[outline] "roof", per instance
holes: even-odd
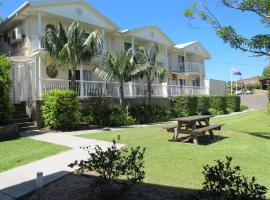
[[[175,45],[175,48],[178,49],[184,50],[188,52],[189,52],[196,54],[200,54],[197,52],[203,53],[206,58],[209,59],[211,58],[211,56],[208,52],[203,46],[200,42],[196,41],[191,41],[193,42],[189,42],[181,44]]]
[[[108,18],[102,14],[94,8],[88,4],[85,0],[29,0],[24,3],[7,17],[0,25],[0,26],[5,23],[6,23],[16,16],[25,9],[30,6],[38,7],[39,6],[48,6],[55,5],[68,4],[77,3],[87,7],[91,9],[96,15],[104,20],[117,30],[119,27]]]
[[[191,41],[193,42],[189,42],[181,44],[175,45],[176,48],[182,49],[197,43],[199,41]]]
[[[174,42],[161,30],[158,26],[154,25],[148,25],[150,26],[146,26],[132,29],[126,29],[119,32],[122,34],[133,33],[137,33],[150,30],[154,30],[163,37],[170,46],[173,46],[174,44]]]

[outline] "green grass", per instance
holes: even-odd
[[[51,144],[34,140],[27,138],[22,138],[14,140],[1,142],[0,143],[0,172],[6,171],[13,168],[44,158],[64,151],[69,149],[67,147]]]
[[[145,159],[145,166],[146,175],[145,182],[163,185],[187,188],[201,188],[201,184],[203,179],[202,173],[203,165],[208,164],[213,164],[215,159],[220,159],[225,160],[226,155],[233,156],[233,163],[241,166],[243,174],[251,178],[253,176],[257,177],[258,182],[270,188],[270,124],[269,115],[264,111],[253,111],[248,113],[244,113],[239,115],[216,119],[212,119],[211,123],[222,123],[226,124],[221,132],[216,132],[216,134],[227,138],[217,142],[206,146],[181,143],[175,143],[167,141],[171,138],[171,134],[166,132],[161,126],[131,129],[108,133],[108,132],[83,135],[80,137],[93,138],[103,140],[111,140],[115,138],[119,135],[121,136],[121,142],[133,146],[139,145],[147,148]]]

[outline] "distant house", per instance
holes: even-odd
[[[248,85],[260,84],[260,80],[261,81],[259,76],[254,76],[246,79],[242,79],[238,81],[239,84]]]

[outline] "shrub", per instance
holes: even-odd
[[[229,95],[231,96],[226,96],[226,107],[231,109],[235,112],[239,112],[240,110],[241,100],[240,96],[235,96]]]
[[[270,88],[268,91],[268,100],[270,103]]]
[[[225,113],[223,111],[214,109],[213,108],[209,108],[211,109],[208,109],[208,113],[215,116],[218,115],[222,115]]]
[[[231,166],[232,158],[228,156],[226,162],[218,160],[216,161],[216,165],[212,166],[207,165],[202,168],[204,168],[203,172],[204,178],[203,187],[203,191],[204,195],[209,196],[209,199],[215,199],[236,200],[262,200],[266,199],[267,188],[257,183],[255,177],[250,180],[240,174],[241,170],[239,166],[233,167]]]
[[[119,104],[107,103],[103,97],[95,97],[97,98],[92,98],[87,101],[84,105],[81,112],[82,112],[83,116],[91,116],[92,119],[93,117],[93,124],[97,125],[112,126],[130,125],[135,124],[135,119],[129,114],[125,108],[124,108]]]
[[[129,109],[131,115],[135,118],[138,123],[142,124],[147,123],[159,122],[168,121],[170,118],[171,120],[171,108],[168,106],[149,105],[143,104],[139,104],[141,105],[131,105]]]
[[[209,114],[208,109],[209,111],[210,105],[210,96],[200,96],[196,97],[198,98],[198,103],[197,112],[200,114]]]
[[[104,121],[104,125],[113,126],[130,125],[131,125],[135,124],[136,120],[120,105],[114,105],[110,104],[107,108],[108,114],[108,120]]]
[[[175,117],[188,116],[195,115],[197,111],[198,101],[198,100],[197,96],[179,95],[181,96],[172,97],[171,102],[172,115]]]
[[[121,192],[125,192],[129,190],[133,186],[143,181],[145,175],[144,168],[144,160],[145,148],[141,149],[140,146],[133,148],[125,149],[119,149],[118,150],[115,139],[112,146],[105,151],[99,146],[95,146],[95,150],[94,154],[90,149],[90,147],[84,148],[89,151],[90,156],[88,160],[76,161],[70,164],[69,167],[73,168],[78,167],[77,171],[81,174],[87,172],[94,172],[98,174],[99,178],[95,180],[95,185],[98,190],[100,190],[100,194],[102,199],[111,199],[121,195],[120,191]],[[124,178],[127,180],[120,180],[120,178]]]
[[[210,108],[220,111],[223,113],[226,113],[226,97],[224,96],[210,96]]]
[[[67,90],[52,90],[43,95],[43,103],[41,107],[43,121],[45,126],[49,126],[55,129],[65,129],[74,128],[78,120],[80,104],[77,98],[77,93],[73,91]]]
[[[10,71],[12,63],[5,57],[4,56],[0,56],[0,101],[0,125],[6,125],[12,122],[12,114],[14,110],[14,107],[11,101],[10,97],[12,85],[10,78]]]
[[[229,114],[234,112],[234,110],[230,108],[226,108],[226,113],[228,113]]]
[[[248,109],[248,106],[244,105],[241,105],[240,107],[240,111],[243,111]]]

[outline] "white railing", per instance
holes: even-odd
[[[55,89],[61,89],[59,90],[69,89],[70,87],[70,82],[69,80],[55,79],[42,79],[40,80],[41,88],[41,95],[44,94],[49,91]]]
[[[30,51],[33,52],[34,52],[40,48],[40,40],[37,36],[37,38],[31,40],[30,43]]]
[[[168,96],[176,96],[180,94],[195,95],[201,95],[206,94],[206,89],[201,87],[187,86],[180,86],[172,85],[168,85],[167,88],[168,92]]]
[[[200,73],[204,74],[205,72],[204,65],[200,63],[189,62],[185,62],[178,65],[179,66],[173,67],[171,69],[171,71],[176,72],[181,72],[179,73],[186,72]]]
[[[106,97],[119,97],[120,95],[119,89],[121,85],[117,82],[93,81],[76,81],[76,90],[80,96],[84,98],[87,97],[103,96]],[[206,94],[206,89],[201,87],[184,86],[161,84],[152,84],[151,93],[152,97],[165,97],[175,96],[183,94]],[[141,84],[129,82],[124,84],[124,95],[126,98],[147,97],[147,84]],[[41,88],[42,90],[41,95],[53,89],[70,89],[71,83],[69,80],[53,79],[40,79]]]

